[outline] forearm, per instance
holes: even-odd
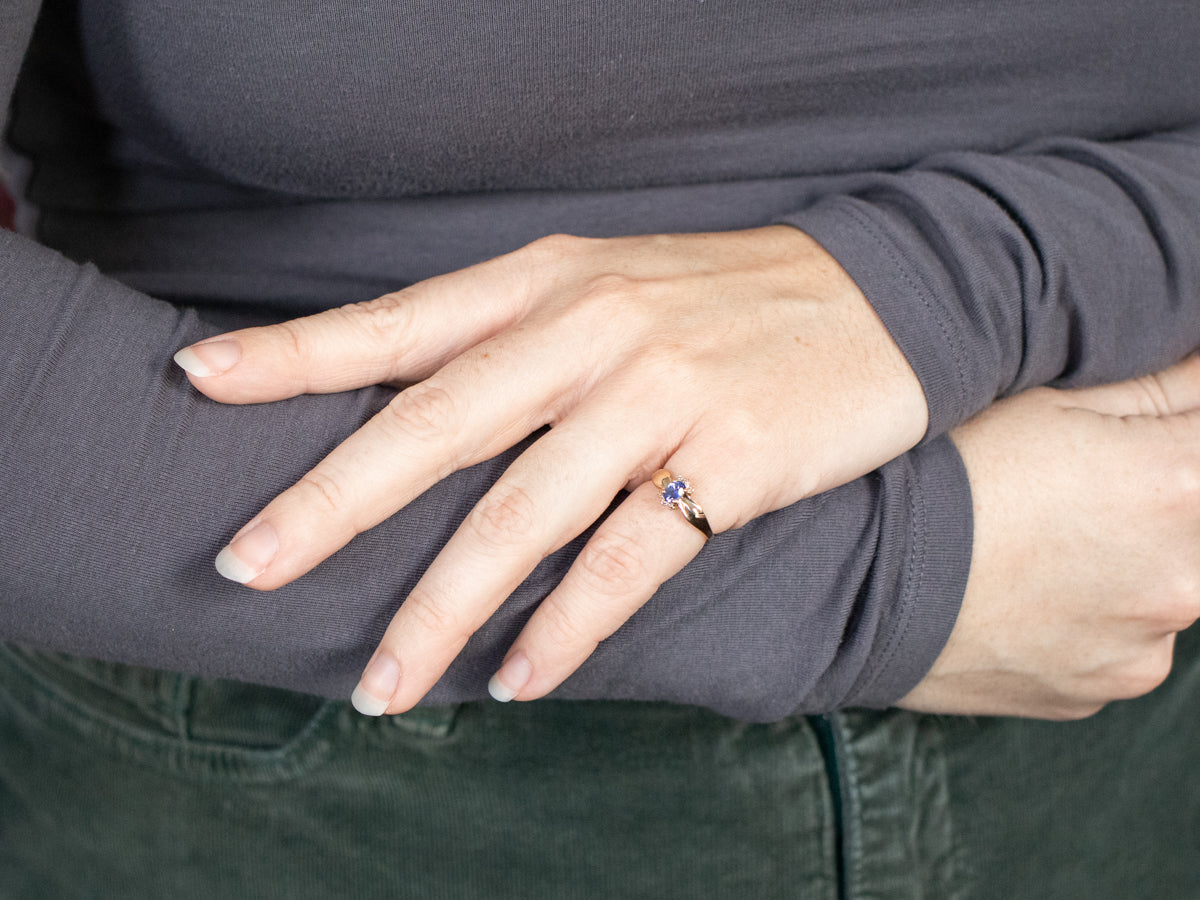
[[[210,562],[237,525],[308,469],[392,396],[381,388],[242,407],[216,405],[191,389],[169,360],[172,350],[215,331],[193,312],[152,300],[13,235],[1,235],[4,331],[14,337],[0,373],[0,414],[8,425],[0,457],[0,533],[5,541],[0,632],[9,639],[92,656],[345,696],[392,613],[474,503],[520,448],[450,477],[303,578],[266,596],[226,582]],[[563,696],[665,699],[702,704],[737,715],[762,719],[849,702],[885,703],[915,683],[948,634],[965,574],[970,515],[957,458],[943,445],[885,467],[881,473],[760,519],[715,541],[562,689]],[[547,559],[475,638],[426,702],[479,698],[514,632],[565,572],[578,547],[577,541]]]

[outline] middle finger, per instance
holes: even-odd
[[[602,514],[619,491],[644,468],[640,462],[661,448],[661,427],[639,409],[622,421],[621,412],[596,403],[547,433],[515,461],[492,489],[481,499],[419,581],[390,624],[356,694],[356,705],[366,713],[400,712],[416,704],[438,680],[471,636],[544,558],[583,531]],[[386,680],[375,677],[381,671],[388,673]]]

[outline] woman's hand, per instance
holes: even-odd
[[[296,578],[452,472],[494,456],[545,425],[552,426],[521,455],[476,506],[400,608],[354,695],[360,709],[374,714],[406,711],[428,691],[474,632],[543,558],[594,524],[623,489],[631,492],[599,526],[560,585],[546,599],[518,637],[491,687],[499,698],[533,699],[553,689],[701,548],[706,538],[677,511],[665,510],[650,477],[659,467],[688,478],[715,533],[864,474],[912,447],[926,429],[927,407],[915,375],[854,283],[816,243],[792,227],[774,226],[741,232],[609,239],[547,238],[511,254],[380,298],[272,327],[241,330],[194,345],[176,355],[198,389],[222,403],[248,403],[383,383],[416,382],[243,528],[217,559],[222,574],[255,588],[271,590]]]
[[[963,606],[949,641],[928,675],[899,705],[920,711],[1068,719],[1090,715],[1111,700],[1138,696],[1155,688],[1170,672],[1175,635],[1200,617],[1200,359],[1194,357],[1158,375],[1101,388],[1074,391],[1034,390],[998,403],[952,433],[968,470],[975,506],[974,552]]]

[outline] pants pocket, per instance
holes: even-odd
[[[0,739],[38,741],[37,732],[47,730],[88,748],[89,752],[119,758],[186,777],[259,782],[296,777],[321,761],[330,752],[332,723],[344,704],[285,690],[196,677],[0,644],[0,704],[8,707]]]

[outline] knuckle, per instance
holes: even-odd
[[[597,642],[585,625],[585,619],[577,613],[573,613],[571,609],[560,606],[547,616],[541,627],[541,637],[556,655],[576,655],[582,648],[590,652],[590,648],[594,648]]]
[[[576,291],[562,313],[563,323],[567,329],[576,333],[598,335],[612,334],[615,328],[622,337],[622,349],[628,352],[632,337],[642,336],[653,333],[656,312],[648,294],[651,288],[647,283],[628,275],[611,272],[590,277]],[[656,351],[662,349],[656,345]]]
[[[623,273],[610,271],[594,275],[588,279],[583,288],[581,295],[592,298],[602,304],[619,305],[623,303],[639,301],[644,295],[645,282],[632,276]]]
[[[351,304],[339,309],[352,327],[361,332],[364,338],[375,343],[394,345],[400,337],[411,333],[414,317],[414,307],[402,293],[391,293],[372,300]]]
[[[771,447],[777,442],[778,426],[772,427],[767,414],[745,407],[737,407],[730,404],[721,410],[722,424],[726,429],[723,436],[727,442],[728,454],[733,458],[759,459],[766,453],[772,453]]]
[[[1200,616],[1200,573],[1193,571],[1180,572],[1168,582],[1164,596],[1157,605],[1154,617],[1160,626],[1172,632],[1181,631],[1191,626]]]
[[[1168,393],[1158,373],[1138,377],[1134,382],[1138,390],[1138,406],[1140,414],[1160,417],[1170,415],[1172,411]]]
[[[404,607],[407,616],[417,627],[431,633],[450,637],[456,640],[461,640],[470,632],[460,612],[447,597],[427,591],[414,591],[405,602]]]
[[[583,550],[577,560],[580,572],[590,590],[606,595],[620,595],[643,592],[646,585],[652,584],[645,559],[643,545],[631,535],[618,532],[597,533]]]
[[[346,492],[336,479],[317,468],[303,475],[296,486],[300,490],[305,505],[316,505],[322,512],[340,517],[349,508],[349,499]]]
[[[683,343],[684,338],[653,336],[645,345],[637,349],[631,356],[627,369],[635,383],[672,387],[711,384],[710,374],[694,353]],[[727,411],[733,414],[736,405],[727,403],[720,408],[722,416]],[[652,325],[649,334],[655,334]]]
[[[537,520],[536,505],[531,496],[523,489],[514,485],[498,484],[481,499],[466,519],[466,523],[477,538],[490,547],[508,546],[526,539],[534,531]]]
[[[538,259],[556,261],[579,252],[583,246],[589,243],[588,239],[563,233],[555,233],[538,238],[522,248],[521,252]]]
[[[303,475],[289,492],[305,516],[317,524],[319,540],[334,541],[344,544],[367,529],[371,523],[361,522],[355,496],[336,478],[318,468]]]
[[[647,298],[648,286],[646,282],[625,274],[610,272],[592,276],[583,286],[578,296],[577,307],[602,322],[619,321],[623,329],[636,329],[639,324],[651,317]]]
[[[552,234],[537,239],[502,258],[504,267],[513,271],[525,287],[519,306],[527,308],[534,304],[541,290],[552,283],[560,276],[570,273],[592,240],[564,234]]]
[[[389,427],[406,437],[424,440],[435,440],[449,433],[458,415],[457,403],[453,395],[445,389],[426,381],[409,387],[394,398],[383,411],[382,421]]]
[[[1200,466],[1190,462],[1177,462],[1172,468],[1168,490],[1168,495],[1174,506],[1187,510],[1195,510],[1200,504]]]
[[[1138,697],[1149,693],[1162,685],[1170,674],[1173,663],[1173,656],[1170,645],[1144,656],[1125,673],[1122,679],[1120,698]]]
[[[310,362],[312,356],[311,345],[308,337],[304,319],[294,319],[279,323],[274,326],[282,337],[286,351],[296,365],[303,368]]]
[[[1092,693],[1090,699],[1103,701],[1126,700],[1144,696],[1159,687],[1171,673],[1173,658],[1173,636],[1164,639],[1152,648],[1126,660],[1111,670]]]

